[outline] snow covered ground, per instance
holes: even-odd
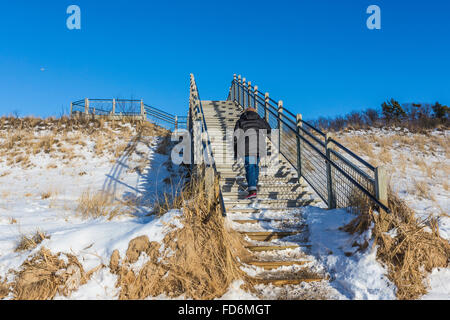
[[[338,133],[336,138],[375,166],[386,165],[390,173],[390,181],[394,191],[414,210],[420,219],[427,219],[430,215],[438,219],[441,236],[450,241],[450,194],[448,179],[450,171],[449,146],[449,131],[435,131],[428,135],[420,135],[401,130],[387,130],[373,129],[369,131],[354,131]],[[339,229],[354,219],[354,215],[344,210],[326,210],[323,205],[286,212],[274,212],[266,211],[254,218],[295,218],[308,227],[308,243],[311,249],[297,249],[284,256],[298,255],[300,250],[311,263],[307,266],[319,272],[325,271],[330,278],[329,282],[320,285],[326,298],[337,299],[396,299],[396,287],[387,277],[388,270],[376,259],[377,249],[372,242],[368,244],[368,249],[362,252],[358,251],[354,244],[371,238],[370,230],[361,235],[351,235]],[[422,299],[450,299],[450,268],[434,270],[427,280],[429,291]],[[262,290],[266,297],[276,296],[276,288],[268,286]],[[246,227],[234,225],[235,229],[242,231],[258,231],[250,226]],[[277,230],[277,225],[263,225],[259,227],[268,230]],[[290,286],[289,292],[302,291],[301,286]],[[292,242],[280,242],[286,245],[297,243],[301,244],[301,239],[292,239]],[[258,270],[245,270],[253,276]],[[239,295],[239,290],[234,287],[235,296]],[[314,283],[306,289],[314,290]],[[243,216],[243,220],[250,217]]]
[[[365,234],[354,236],[338,229],[356,217],[345,210],[328,210],[322,207],[309,207],[280,212],[265,210],[261,213],[248,215],[242,214],[242,219],[288,219],[293,222],[292,229],[298,229],[299,225],[307,225],[307,242],[305,242],[305,235],[301,234],[276,241],[277,244],[286,246],[300,244],[300,248],[285,250],[281,252],[269,252],[258,255],[263,259],[267,257],[269,261],[276,256],[276,260],[305,260],[310,261],[304,266],[292,266],[279,268],[274,272],[297,272],[306,267],[310,270],[329,279],[320,282],[306,283],[299,285],[291,285],[281,288],[270,285],[259,285],[255,288],[265,299],[275,299],[281,297],[291,299],[299,298],[320,299],[336,299],[340,300],[353,299],[395,299],[395,285],[391,283],[387,277],[387,271],[376,259],[376,248],[363,252],[357,252],[353,245],[356,241],[369,238],[371,234]],[[235,230],[242,231],[269,231],[280,230],[287,231],[290,229],[275,223],[264,223],[260,226],[256,225],[241,225],[229,220]],[[238,286],[233,285],[225,296],[238,299],[242,293]],[[252,276],[256,276],[265,270],[255,267],[246,267],[242,269]],[[263,245],[263,243],[255,242],[251,245]],[[241,219],[237,215],[232,219]]]
[[[180,172],[168,172],[166,163],[169,159],[168,155],[158,154],[156,150],[161,138],[157,137],[149,137],[144,141],[137,141],[134,152],[130,154],[122,152],[116,159],[112,150],[99,155],[95,152],[96,140],[84,136],[85,146],[80,146],[73,152],[80,157],[66,164],[52,153],[47,154],[42,152],[30,157],[32,166],[26,170],[19,165],[7,165],[4,157],[0,162],[0,279],[8,275],[8,280],[13,281],[10,270],[18,270],[24,261],[44,247],[50,249],[52,253],[64,252],[74,254],[82,264],[85,270],[91,270],[100,265],[108,265],[113,251],[117,249],[123,257],[128,247],[129,241],[143,235],[147,235],[151,241],[161,241],[170,229],[169,225],[176,225],[180,214],[177,210],[172,210],[162,217],[146,216],[151,212],[154,201],[165,192],[170,193],[177,188],[181,178]],[[107,217],[92,218],[84,219],[77,209],[81,193],[88,191],[93,194],[104,191],[111,195],[119,202],[129,203],[133,198],[133,205],[126,215],[121,215],[109,221]],[[91,280],[72,295],[70,299],[114,299],[117,295],[116,276],[109,272],[109,268],[104,268],[94,274]],[[22,252],[15,251],[22,236],[30,236],[37,231],[44,232],[48,237],[34,249]],[[147,164],[142,172],[136,169],[142,162],[143,157]],[[113,141],[112,148],[116,147],[124,141]],[[172,178],[173,184],[164,182],[168,178]]]
[[[18,270],[24,261],[44,246],[54,253],[63,252],[74,254],[88,272],[100,265],[108,266],[112,252],[117,249],[123,257],[131,239],[147,234],[150,241],[161,241],[167,233],[175,227],[182,227],[177,218],[182,214],[174,209],[161,217],[147,216],[156,198],[164,192],[173,193],[179,186],[180,172],[168,172],[166,163],[169,159],[167,155],[158,154],[156,150],[161,138],[153,137],[143,142],[137,142],[135,151],[130,154],[122,153],[114,157],[114,147],[124,142],[118,140],[110,146],[112,152],[96,153],[96,146],[98,141],[91,137],[83,137],[85,145],[77,145],[73,152],[81,157],[68,161],[43,152],[30,156],[30,161],[33,165],[26,169],[19,165],[7,161],[5,156],[0,158],[0,281],[7,276],[9,281],[13,280],[10,270]],[[299,286],[289,286],[282,292],[274,286],[261,286],[257,289],[267,298],[278,298],[289,293],[289,297],[304,297],[303,292],[314,292],[330,299],[395,299],[395,286],[386,278],[387,271],[376,259],[376,247],[362,252],[357,252],[353,244],[359,237],[367,239],[369,235],[354,236],[338,230],[355,217],[344,210],[325,210],[322,206],[302,208],[288,212],[264,211],[260,218],[292,217],[298,224],[308,225],[308,248],[291,250],[287,255],[307,258],[311,269],[329,276],[329,280],[318,284],[303,284]],[[449,208],[448,173],[449,161],[447,152],[438,143],[431,152],[425,142],[426,154],[412,145],[396,145],[395,138],[390,151],[392,159],[392,184],[396,190],[420,216],[436,215],[439,219],[442,236],[449,240],[450,234]],[[118,216],[110,220],[106,217],[85,219],[77,209],[80,197],[87,190],[93,193],[104,191],[112,194],[117,201],[134,204],[128,214]],[[67,297],[57,295],[56,299],[117,299],[120,290],[116,286],[117,277],[106,267],[95,272],[89,282]],[[450,269],[433,270],[429,278],[430,292],[423,299],[450,299]],[[21,236],[34,234],[38,229],[50,237],[31,250],[20,252],[15,251]],[[221,299],[257,299],[255,295],[241,289],[241,281],[236,281]],[[426,198],[412,191],[416,183],[413,179],[427,183],[432,197]],[[363,132],[343,133],[344,138],[349,135],[348,143],[355,136],[368,134]],[[372,149],[375,158],[382,150],[374,139]],[[372,136],[395,135],[389,132],[372,132]],[[145,263],[145,256],[136,263],[136,269]],[[260,272],[257,268],[245,269],[249,274]],[[301,241],[295,237],[284,242],[289,244]],[[431,175],[423,165],[421,158],[432,171]],[[255,226],[234,226],[245,230]],[[266,227],[263,223],[262,228],[277,228],[276,224]],[[294,267],[285,267],[286,271],[296,271]],[[173,180],[172,184],[166,183],[169,176]],[[148,160],[141,171],[143,159]],[[368,161],[373,159],[368,155],[363,155]],[[448,131],[443,138],[448,141]],[[166,299],[162,296],[152,299]]]
[[[390,182],[393,189],[415,211],[418,217],[425,218],[432,215],[438,218],[440,223],[440,230],[444,238],[450,239],[450,185],[449,181],[450,171],[450,131],[434,131],[428,134],[414,134],[404,129],[399,128],[396,130],[374,129],[367,131],[350,131],[337,134],[337,139],[358,153],[364,159],[377,166],[382,165],[386,166],[390,175]]]
[[[450,166],[450,131],[433,131],[427,134],[418,134],[412,133],[405,129],[396,128],[395,130],[377,129],[342,132],[337,134],[337,139],[358,153],[364,159],[377,166],[382,165],[386,166],[390,175],[390,184],[392,188],[415,212],[417,217],[424,220],[431,216],[437,219],[441,236],[450,241],[450,190],[449,186]],[[427,280],[429,291],[423,298],[428,299],[450,299],[450,268],[446,269],[435,269]]]

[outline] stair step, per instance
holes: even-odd
[[[277,177],[273,177],[262,175],[260,175],[259,179],[259,183],[262,184],[287,184],[287,183],[291,184],[296,183],[298,182],[298,178],[294,176],[289,177],[285,178]],[[228,176],[220,175],[220,178],[221,184],[236,185],[246,185],[246,180],[245,176]]]
[[[313,199],[292,200],[288,199],[289,200],[283,199],[262,199],[250,200],[224,199],[225,205],[228,208],[234,206],[247,206],[252,204],[269,205],[270,207],[255,208],[258,209],[279,209],[294,208],[311,205],[314,201]]]
[[[302,187],[306,187],[307,185],[303,183],[304,184],[302,184],[295,182],[292,183],[288,182],[271,183],[270,181],[266,182],[259,182],[258,185],[259,188],[272,188],[283,187],[287,188]],[[222,184],[222,187],[226,187],[230,188],[231,187],[235,188],[240,187],[245,188],[248,186],[247,181],[239,181],[239,184]],[[238,179],[241,180],[243,179]]]
[[[227,114],[230,112],[238,114],[242,114],[242,111],[229,106],[221,106],[214,109],[205,109],[204,107],[204,111],[205,115],[207,113],[224,114],[226,115]]]
[[[204,112],[207,121],[214,121],[214,119],[226,120],[233,121],[237,121],[240,117],[241,113],[236,112],[232,111],[224,111],[220,110],[216,112],[212,111],[210,111]]]
[[[262,210],[266,210],[268,208],[257,209],[259,208],[238,208],[232,207],[227,209],[227,212],[232,214],[233,213],[261,213]],[[278,213],[282,213],[287,212],[288,209],[284,210],[280,209],[276,209]]]
[[[305,192],[299,193],[295,192],[291,193],[285,192],[272,192],[270,193],[258,193],[258,197],[256,201],[260,200],[263,201],[277,200],[294,201],[301,201],[310,200],[307,198],[304,197],[308,197],[312,194],[309,192]],[[247,192],[240,193],[234,192],[222,192],[223,197],[229,200],[237,200],[248,201],[244,198],[246,198],[248,194]]]
[[[282,174],[266,175],[262,173],[261,173],[259,177],[259,181],[262,182],[282,182],[280,183],[294,182],[298,181],[298,179],[297,174],[287,173]],[[220,173],[220,177],[222,181],[242,180],[246,180],[245,175],[245,174],[240,175],[236,175],[236,173]]]
[[[284,167],[279,167],[281,168],[260,168],[260,173],[263,174],[268,174],[272,175],[279,174],[286,174],[293,173],[297,174],[296,170]],[[224,174],[233,173],[236,175],[242,175],[246,173],[245,167],[233,169],[229,168],[226,169],[215,166],[217,167],[217,171]]]
[[[260,173],[259,177],[271,177],[273,176],[282,178],[283,177],[288,177],[286,176],[294,177],[294,173],[287,171],[281,171],[269,170],[271,171],[263,172],[260,171]],[[223,171],[217,170],[220,174],[220,176],[227,177],[244,177],[247,175],[246,174],[245,170],[239,171]],[[296,177],[296,172],[295,175]]]
[[[227,169],[235,170],[236,169],[245,169],[245,167],[243,163],[239,163],[233,162],[234,163],[226,164],[222,164],[218,163],[216,166],[218,170]],[[281,167],[291,167],[289,163],[283,160],[280,160],[279,165]]]
[[[239,232],[243,235],[246,236],[252,240],[261,241],[269,241],[277,239],[281,239],[290,236],[292,236],[300,234],[302,232],[298,231],[300,232]]]
[[[284,194],[289,194],[296,195],[300,197],[303,195],[312,193],[309,191],[305,191],[303,187],[299,185],[298,187],[288,186],[270,186],[258,187],[258,196],[262,198],[274,194],[278,194],[281,192]],[[232,194],[247,195],[248,191],[246,186],[238,186],[222,185],[222,194]],[[293,190],[292,192],[288,192],[288,190]]]
[[[261,211],[260,209],[242,208],[230,208],[226,210],[228,211],[226,212],[231,213],[261,213]]]
[[[246,264],[253,266],[260,267],[266,270],[271,270],[286,266],[301,265],[303,265],[308,263],[311,261],[253,261]]]
[[[306,283],[319,282],[324,280],[325,279],[318,277],[316,278],[312,277],[314,278],[293,279],[265,279],[253,278],[256,283],[258,284],[262,284],[269,285],[271,284],[279,287],[287,285],[298,285],[302,283]]]
[[[276,182],[281,182],[283,183],[287,181],[284,179],[290,179],[296,178],[297,180],[294,182],[298,182],[298,175],[297,177],[297,173],[288,172],[279,174],[280,173],[271,174],[273,175],[267,174],[267,176],[264,172],[260,172],[259,177],[259,181],[264,178],[264,182],[269,179],[268,183],[269,182],[275,183]],[[236,172],[222,172],[218,171],[221,179],[226,179],[245,180],[245,173],[236,174]]]
[[[286,220],[284,219],[253,219],[241,220],[237,219],[239,220],[231,220],[234,222],[240,224],[257,224],[261,222],[269,222],[267,223],[274,222],[280,222]]]
[[[256,252],[275,251],[281,251],[291,249],[296,249],[300,247],[309,247],[311,246],[304,245],[298,246],[300,245],[283,246],[279,245],[280,246],[274,245],[270,246],[248,246],[245,248],[252,252]]]
[[[270,186],[258,186],[258,192],[268,193],[269,192],[293,192],[298,193],[302,192],[306,190],[302,185],[274,185]],[[222,185],[222,191],[223,193],[228,192],[240,193],[245,194],[247,193],[247,186],[233,185]]]
[[[213,109],[205,109],[203,110],[205,114],[212,114],[219,115],[222,117],[226,116],[227,117],[228,117],[230,112],[231,113],[234,115],[238,116],[243,113],[241,112],[243,111],[238,110],[228,106],[229,107],[220,107]]]

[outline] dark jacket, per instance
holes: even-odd
[[[259,116],[257,112],[247,110],[242,114],[240,118],[236,123],[234,130],[234,143],[235,157],[252,156],[259,156],[267,154],[268,151],[262,150],[267,148],[265,141],[266,134],[270,134],[271,130],[270,125],[263,119]]]

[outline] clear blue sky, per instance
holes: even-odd
[[[143,98],[147,103],[177,114],[184,114],[187,108],[189,73],[195,73],[202,99],[226,99],[233,73],[242,74],[277,99],[284,99],[285,107],[309,119],[324,115],[331,116],[369,107],[378,107],[384,100],[393,97],[402,102],[440,102],[450,105],[450,2],[442,0],[413,1],[381,0],[212,1],[140,1],[136,0],[118,1],[87,0],[58,1],[0,0],[0,116],[17,110],[23,115],[58,115],[71,101],[87,97],[102,97]],[[82,13],[82,31],[71,31],[66,28],[66,8],[72,4],[80,5]],[[366,26],[366,8],[372,4],[380,5],[382,14],[382,29],[370,31]]]

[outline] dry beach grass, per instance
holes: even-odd
[[[58,119],[52,118],[45,119],[30,117],[23,118],[7,117],[0,117],[0,161],[4,158],[9,166],[15,165],[25,169],[34,168],[37,164],[31,161],[30,155],[48,154],[54,160],[65,160],[84,159],[79,147],[83,148],[87,147],[86,138],[89,137],[94,143],[93,151],[97,156],[110,155],[118,156],[126,149],[131,138],[136,132],[141,136],[168,136],[168,131],[152,123],[134,120],[126,121],[106,121],[102,119],[74,118],[63,117]],[[127,141],[121,144],[117,145],[117,141]]]
[[[402,200],[390,190],[389,194],[388,205],[391,211],[390,215],[384,212],[376,213],[366,199],[362,197],[354,203],[358,216],[349,224],[342,229],[350,233],[362,233],[372,226],[373,243],[378,246],[377,257],[383,264],[387,266],[389,279],[396,285],[398,299],[418,299],[427,292],[426,278],[433,269],[440,267],[444,268],[448,267],[450,255],[450,243],[440,236],[436,219],[431,218],[423,221],[416,218],[414,211],[409,208],[403,200]],[[357,244],[361,249],[367,248],[367,244]]]
[[[172,206],[181,206],[183,213],[181,220],[183,227],[168,234],[163,242],[165,250],[160,254],[160,243],[150,243],[147,237],[140,237],[130,242],[126,257],[121,258],[117,251],[113,254],[110,265],[111,270],[120,276],[117,285],[121,288],[120,299],[141,299],[158,296],[163,294],[172,298],[181,296],[194,299],[212,299],[222,296],[234,280],[249,278],[240,268],[240,263],[236,257],[248,254],[239,235],[227,229],[224,223],[217,197],[209,198],[204,188],[204,183],[200,180],[193,180],[177,200],[171,202]],[[129,267],[143,253],[147,254],[149,260],[137,274]]]

